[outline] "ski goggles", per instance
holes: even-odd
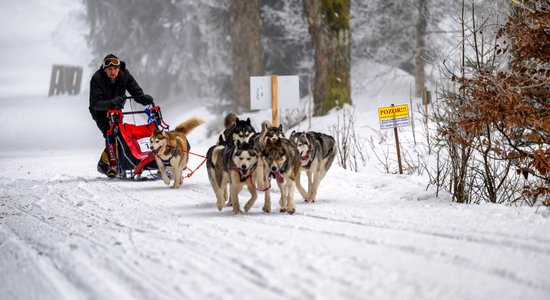
[[[117,58],[108,58],[104,60],[103,65],[103,69],[105,69],[109,67],[119,67],[120,65],[120,60]]]

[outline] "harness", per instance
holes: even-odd
[[[238,173],[240,177],[240,179],[239,177],[240,182],[244,182],[248,177],[250,182],[250,183],[254,188],[255,190],[259,191],[264,192],[270,189],[271,185],[263,189],[258,189],[254,183],[253,182],[253,178],[252,173],[257,167],[257,163],[250,167],[252,168],[247,169],[245,173],[241,172],[243,171],[242,169],[235,166],[231,170]]]
[[[242,171],[244,171],[240,168],[236,167],[237,166],[232,167],[232,171],[236,172],[239,174],[240,178],[240,182],[244,182],[249,176],[250,178],[253,171],[256,167],[258,165],[254,164],[253,166],[245,170],[247,172],[243,173]]]
[[[318,144],[315,144],[315,147],[312,148],[309,153],[308,156],[307,161],[308,159],[307,164],[302,168],[308,169],[310,168],[314,158],[317,150]]]
[[[168,148],[174,148],[169,158],[167,159],[162,159],[161,157],[161,160],[164,166],[171,167],[171,165],[170,160],[177,154],[179,146],[179,140],[176,140],[176,146],[165,146]]]
[[[277,181],[277,182],[282,183],[284,182],[284,178],[281,173],[281,172],[283,173],[287,170],[288,166],[288,164],[289,160],[287,159],[281,168],[276,172],[275,173],[270,171],[270,176],[274,177]]]

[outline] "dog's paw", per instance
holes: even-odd
[[[271,208],[267,207],[263,207],[262,210],[264,213],[270,213],[271,212]]]
[[[292,214],[291,215],[295,213],[295,208],[290,208],[287,210],[288,214]]]
[[[166,179],[163,178],[164,183],[167,185],[171,184],[170,183],[170,179],[166,178]]]
[[[286,208],[280,208],[280,212],[282,213],[286,212]]]

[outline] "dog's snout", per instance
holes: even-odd
[[[271,166],[271,170],[274,172],[277,171],[277,167],[275,166]]]
[[[244,164],[242,164],[241,166],[241,170],[242,168],[243,170],[247,168],[248,167]]]

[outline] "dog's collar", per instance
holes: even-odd
[[[270,172],[271,176],[272,174],[278,182],[283,182],[284,180],[284,178],[281,173],[284,173],[288,168],[288,160],[286,160],[282,167],[274,173],[275,172]],[[277,172],[278,174],[280,176],[277,176]]]
[[[238,173],[240,177],[240,181],[243,182],[249,177],[251,177],[251,175],[253,171],[257,166],[257,163],[254,163],[250,168],[246,169],[244,173],[242,169],[237,167],[236,166],[232,167],[232,171],[236,172]]]
[[[288,170],[289,160],[287,159],[281,168],[280,171],[282,173],[286,172],[287,168]]]

